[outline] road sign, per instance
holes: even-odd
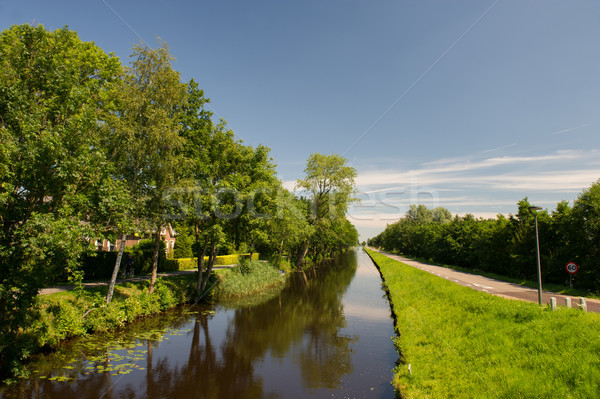
[[[572,275],[577,273],[579,267],[576,263],[572,262],[568,262],[566,265],[566,269],[569,274],[573,274]]]

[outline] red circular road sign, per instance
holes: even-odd
[[[579,266],[576,263],[572,262],[568,262],[566,265],[566,269],[568,273],[572,274],[576,274],[578,270]]]

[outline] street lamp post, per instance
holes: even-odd
[[[536,206],[531,206],[527,209],[534,215],[535,221],[536,246],[537,262],[537,266],[538,288],[538,299],[539,305],[542,305],[542,289],[541,268],[540,253],[539,236],[538,232],[537,211],[543,208]]]

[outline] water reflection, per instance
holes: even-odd
[[[4,398],[239,398],[284,398],[315,396],[347,397],[349,391],[354,396],[377,397],[393,397],[393,392],[388,382],[396,355],[389,338],[393,333],[388,306],[381,298],[378,276],[366,286],[355,279],[358,266],[357,256],[352,254],[319,269],[296,273],[279,295],[261,304],[231,309],[218,306],[215,310],[199,306],[179,309],[159,317],[146,319],[117,334],[84,340],[63,347],[60,352],[43,358],[35,365],[41,378],[34,378],[4,392]],[[377,325],[371,340],[360,335]],[[377,298],[374,304],[367,300],[369,295]],[[376,379],[364,371],[372,369]],[[384,326],[384,340],[378,335]],[[360,375],[366,376],[366,382],[360,382]],[[367,280],[370,275],[359,273]]]

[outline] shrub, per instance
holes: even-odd
[[[254,260],[231,269],[222,275],[222,279],[219,285],[217,292],[219,299],[224,299],[240,297],[259,293],[266,289],[283,283],[285,279],[278,269],[274,268],[270,263]]]
[[[154,253],[154,239],[145,239],[147,240],[142,240],[131,249],[134,256],[134,260],[135,274],[147,274],[151,273]],[[166,262],[166,246],[165,242],[161,240],[159,246],[158,270],[163,272]]]
[[[92,255],[84,257],[81,263],[81,266],[84,273],[84,280],[91,280],[110,279],[112,275],[118,252],[112,251],[98,251]]]
[[[192,270],[197,269],[197,258],[180,258],[178,259],[167,259],[160,271],[169,271]],[[245,260],[249,260],[250,254],[234,254],[230,255],[226,255],[216,256],[215,265],[227,265],[238,264]],[[252,255],[252,260],[258,260],[259,256],[258,252]],[[208,261],[208,257],[204,256],[205,266]]]

